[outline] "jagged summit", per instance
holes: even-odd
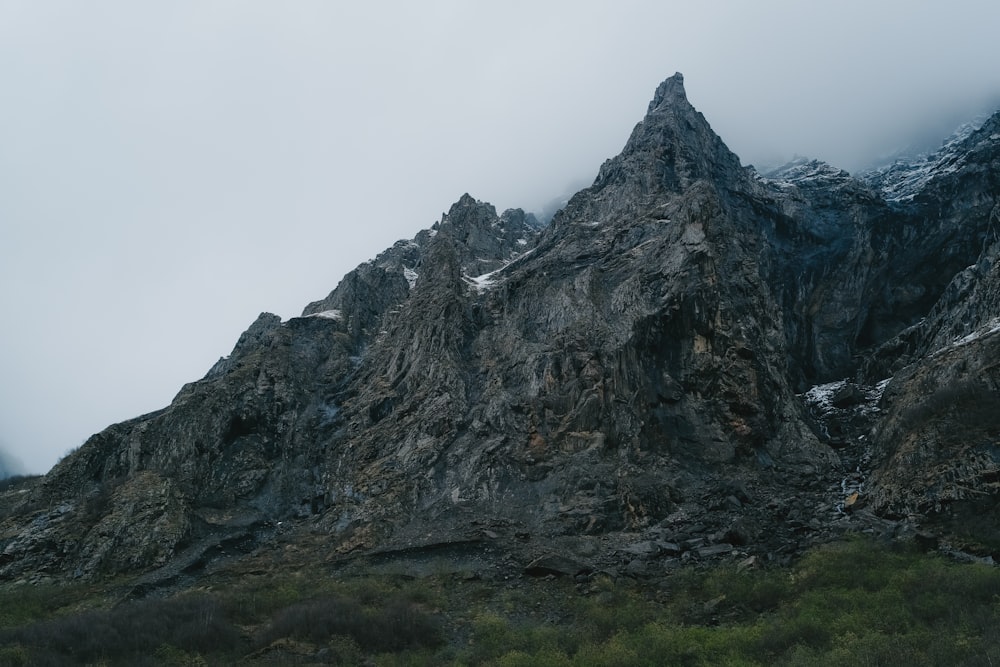
[[[143,573],[143,590],[153,590],[266,549],[299,546],[329,564],[376,553],[382,559],[461,547],[487,562],[528,562],[558,552],[573,572],[624,569],[633,575],[663,570],[662,558],[783,557],[848,530],[904,531],[897,518],[909,514],[970,536],[969,516],[995,510],[1000,493],[995,353],[1000,330],[997,216],[1000,187],[1000,133],[990,129],[955,147],[954,160],[930,165],[913,198],[889,203],[879,191],[821,162],[801,161],[770,181],[744,167],[685,96],[682,76],[663,81],[621,152],[543,228],[519,208],[504,212],[464,194],[436,223],[350,271],[330,293],[287,322],[263,314],[204,378],[183,387],[169,407],[108,428],[90,439],[32,488],[0,497],[0,578]],[[876,515],[845,512],[844,480],[863,468]],[[959,424],[967,406],[977,418]]]
[[[682,192],[697,182],[728,187],[738,182],[742,188],[749,179],[738,158],[715,133],[704,116],[691,105],[685,94],[682,75],[677,73],[659,85],[644,117],[634,128],[621,153],[603,164],[592,187],[582,192],[592,195],[609,188],[613,190],[626,189],[632,199],[626,202],[615,196],[589,197],[589,201],[598,204],[600,211],[574,213],[585,218],[616,217],[611,209],[620,208],[619,214],[631,215],[636,202]]]
[[[684,87],[684,78],[682,73],[678,72],[662,82],[657,88],[653,98],[648,106],[647,114],[651,114],[663,107],[688,103],[686,93]]]

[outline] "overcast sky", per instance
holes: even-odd
[[[107,425],[167,405],[184,382],[199,379],[264,309],[288,318],[329,292],[346,272],[394,242],[429,226],[465,192],[503,208],[539,209],[573,185],[591,182],[603,160],[619,152],[661,79],[681,70],[690,99],[744,162],[759,164],[806,153],[851,169],[919,132],[956,122],[1000,95],[1000,3],[992,1],[684,2],[471,2],[197,1],[0,0],[0,440],[0,444],[30,472],[44,472],[61,456]]]

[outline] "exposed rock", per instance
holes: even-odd
[[[593,567],[565,556],[553,554],[546,554],[531,561],[524,569],[525,574],[531,576],[545,576],[549,575],[564,576],[572,576],[593,572]]]
[[[604,163],[593,185],[574,195],[544,229],[519,209],[502,213],[465,194],[436,224],[351,271],[330,294],[287,322],[263,313],[203,379],[184,386],[169,407],[97,433],[39,482],[0,496],[0,579],[41,573],[87,577],[115,573],[146,573],[139,586],[151,589],[282,538],[325,562],[396,558],[415,562],[431,551],[474,563],[529,563],[527,574],[568,574],[623,567],[642,577],[663,557],[712,558],[743,551],[778,560],[855,526],[896,536],[905,517],[971,536],[1000,537],[988,523],[1000,490],[998,399],[1000,345],[999,116],[949,148],[953,159],[934,162],[902,190],[897,178],[861,180],[821,162],[799,160],[764,177],[742,165],[686,98],[681,75],[663,82],[620,154]]]
[[[712,545],[700,548],[697,551],[700,558],[708,558],[723,555],[730,555],[733,551],[733,547],[731,544],[720,544]]]

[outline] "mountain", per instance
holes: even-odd
[[[947,155],[859,178],[823,163],[803,159],[764,175],[742,165],[686,97],[682,75],[664,80],[619,155],[605,162],[593,184],[571,197],[546,227],[519,209],[504,212],[464,194],[439,221],[351,271],[330,294],[288,321],[263,313],[204,378],[184,386],[168,408],[106,428],[28,488],[0,496],[0,579],[137,574],[143,591],[184,582],[233,563],[272,563],[291,558],[334,564],[362,558],[406,560],[446,552],[479,564],[518,563],[529,573],[649,572],[667,559],[698,560],[750,554],[784,561],[811,544],[859,529],[890,536],[930,533],[963,548],[988,552],[998,543],[987,518],[998,500],[1000,303],[995,227],[1000,215],[1000,115],[946,146]]]

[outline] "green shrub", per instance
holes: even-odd
[[[17,627],[33,621],[48,618],[66,608],[71,607],[96,596],[97,592],[93,586],[41,584],[39,585],[19,585],[0,589],[0,629]]]
[[[195,654],[231,651],[242,645],[239,633],[224,615],[217,601],[205,596],[190,595],[172,599],[125,603],[112,610],[92,610],[29,624],[7,632],[0,639],[3,643],[17,643],[29,649],[34,657],[32,662],[48,661],[84,664],[109,661],[116,664],[136,664],[141,659],[145,660],[162,646],[167,645]]]
[[[1000,665],[1000,568],[958,564],[940,557],[862,539],[816,548],[791,567],[739,571],[731,565],[683,568],[654,582],[599,577],[588,583],[524,579],[507,583],[434,574],[421,578],[375,573],[337,580],[318,571],[281,572],[227,581],[225,594],[130,602],[102,611],[96,587],[23,586],[0,590],[0,665],[90,664],[127,665],[271,664],[476,665],[632,666],[675,665]]]
[[[13,645],[0,647],[0,667],[21,667],[31,664],[29,651],[23,645]]]
[[[433,648],[443,643],[441,628],[436,619],[412,602],[399,598],[391,599],[383,605],[370,609],[363,608],[357,601],[340,596],[325,596],[291,605],[277,613],[271,621],[257,636],[257,646],[266,646],[282,638],[293,638],[323,644],[336,637],[349,637],[363,649],[371,653],[394,652],[415,648]]]
[[[793,580],[787,571],[770,569],[750,572],[742,572],[731,566],[721,566],[707,576],[702,586],[711,598],[725,597],[726,606],[738,610],[758,614],[774,610],[794,596]]]

